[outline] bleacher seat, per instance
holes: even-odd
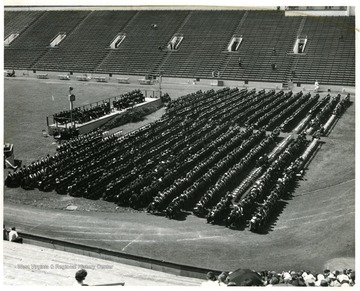
[[[95,77],[95,80],[98,82],[107,82],[106,78],[104,77]]]
[[[125,83],[125,84],[129,83],[129,78],[117,78],[119,84],[120,83]]]
[[[89,77],[87,76],[76,76],[76,79],[79,81],[88,81],[89,79]]]
[[[70,80],[70,76],[68,75],[58,75],[58,78],[61,80]]]
[[[40,79],[48,79],[48,74],[44,74],[46,73],[42,74],[37,74],[37,78]]]
[[[164,11],[51,11],[32,13],[25,11],[19,12],[5,11],[5,32],[17,31],[21,33],[17,39],[4,49],[5,68],[30,69],[41,71],[84,71],[101,74],[112,73],[127,75],[135,75],[158,74],[161,69],[166,77],[196,78],[212,78],[212,72],[219,71],[223,79],[282,83],[287,81],[293,71],[297,72],[293,79],[298,83],[313,83],[316,78],[322,84],[355,85],[355,17],[286,17],[283,12],[263,10],[191,11]],[[60,31],[72,31],[56,49],[49,48],[49,39],[53,38]],[[291,53],[298,35],[309,38],[303,54]],[[164,49],[175,34],[180,34],[185,38],[175,52]],[[233,35],[241,35],[243,39],[239,51],[229,52],[227,48]],[[126,33],[126,40],[117,49],[110,49],[109,43],[120,32]],[[271,63],[276,63],[277,70],[271,70]],[[242,60],[242,68],[238,67],[239,56]],[[151,27],[156,21],[156,29]],[[119,79],[118,83],[128,83]]]
[[[148,79],[138,79],[139,83],[142,85],[151,85],[152,83],[152,81]]]

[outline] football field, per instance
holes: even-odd
[[[176,263],[212,269],[229,271],[240,267],[258,270],[274,270],[279,271],[308,269],[319,273],[326,268],[355,268],[355,97],[351,96],[352,104],[339,119],[328,136],[321,138],[321,146],[305,170],[305,174],[290,197],[283,202],[269,229],[265,234],[258,234],[245,230],[232,230],[223,226],[207,224],[205,219],[189,214],[182,220],[172,220],[127,208],[122,208],[113,203],[59,195],[54,192],[46,193],[36,190],[27,191],[21,188],[4,188],[4,222],[6,226],[15,225],[20,232],[26,232],[68,241]],[[48,154],[53,155],[57,146],[52,137],[44,137],[42,131],[46,129],[46,116],[69,108],[68,93],[69,86],[73,86],[76,97],[75,107],[116,96],[134,89],[158,90],[157,86],[149,87],[132,84],[100,84],[93,82],[84,83],[72,81],[40,80],[25,78],[6,78],[4,82],[4,142],[14,143],[15,159],[26,165]],[[200,90],[209,90],[213,87],[188,84],[164,84],[162,89],[174,98]],[[119,129],[125,133],[161,117],[165,109],[161,109],[138,123],[125,125]],[[69,205],[77,206],[77,211],[66,211]]]

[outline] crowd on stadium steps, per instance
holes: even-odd
[[[286,287],[355,287],[355,271],[351,269],[345,269],[341,271],[337,270],[331,271],[327,268],[321,273],[314,272],[309,270],[302,270],[298,271],[294,270],[283,271],[279,273],[275,271],[254,271],[247,269],[240,270],[232,272],[223,272],[216,276],[214,272],[211,271],[206,274],[206,280],[201,285],[201,287],[220,287],[243,286]],[[239,272],[238,276],[235,274]]]

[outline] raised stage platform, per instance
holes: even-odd
[[[145,102],[138,104],[123,110],[117,110],[114,108],[112,108],[112,112],[109,114],[101,117],[95,120],[92,120],[88,122],[80,124],[75,123],[75,126],[79,131],[80,134],[85,134],[101,126],[109,121],[115,117],[125,114],[127,111],[131,110],[135,112],[141,109],[152,107],[159,107],[161,104],[161,99],[155,98],[146,97]],[[62,129],[70,127],[70,123],[64,124],[59,124],[53,123],[48,126],[48,134],[53,135],[57,129]]]

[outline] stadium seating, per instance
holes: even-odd
[[[279,80],[284,80],[286,74],[289,70],[291,65],[291,58],[287,54],[296,37],[296,31],[300,23],[300,18],[296,17],[285,17],[280,13],[276,11],[249,11],[245,20],[237,33],[242,35],[244,39],[238,54],[231,54],[230,59],[226,68],[223,73],[222,78],[227,79],[234,79],[251,80],[273,82],[279,82]],[[240,69],[237,62],[239,55],[242,60],[242,68]],[[271,65],[274,62],[277,66],[277,70],[272,70]],[[276,48],[276,54],[273,53],[273,48]],[[294,29],[289,29],[290,26]]]
[[[6,37],[11,33],[20,33],[22,32],[41,16],[41,15],[45,13],[45,11],[7,11],[4,15],[4,36]]]
[[[313,83],[317,80],[321,80],[321,84],[355,85],[355,80],[349,73],[355,70],[355,44],[354,46],[355,36],[354,29],[355,21],[355,17],[322,17],[324,18],[307,17],[302,32],[302,36],[307,36],[309,43],[305,49],[305,56],[299,55],[295,69],[296,73],[296,80],[300,80],[305,83]]]
[[[180,48],[176,51],[169,52],[169,56],[162,65],[165,74],[170,76],[187,77],[212,78],[212,71],[220,71],[225,61],[226,56],[225,52],[232,35],[236,33],[236,29],[245,11],[192,11],[181,29],[177,32],[184,35],[184,39],[181,44]]]
[[[51,70],[66,71],[91,72],[95,70],[97,66],[101,63],[109,52],[110,48],[110,41],[115,37],[117,33],[121,32],[126,24],[131,20],[135,13],[134,11],[94,11],[89,13],[85,19],[72,31],[64,41],[64,45],[59,46],[57,49],[50,49],[34,67],[40,69],[45,67]]]
[[[36,20],[32,22],[30,26],[24,30],[22,34],[4,51],[5,59],[4,63],[5,67],[12,67],[20,69],[30,69],[49,49],[50,43],[59,32],[68,32],[73,30],[89,12],[87,11],[67,11],[65,14],[57,11],[47,11],[39,16]],[[37,69],[51,70],[51,67],[44,66],[42,67],[38,66]]]
[[[133,75],[157,76],[161,71],[163,76],[169,77],[219,79],[266,82],[274,82],[286,84],[290,77],[299,87],[303,83],[311,84],[318,80],[321,85],[329,84],[351,86],[355,86],[355,17],[326,16],[320,17],[303,16],[297,17],[286,17],[283,11],[261,10],[263,11],[227,10],[199,11],[168,11],[164,10],[140,11],[131,10],[125,11],[87,11],[71,11],[21,12],[5,11],[5,30],[6,34],[16,31],[20,33],[13,43],[5,47],[5,68],[29,69],[51,71]],[[298,36],[308,40],[302,54],[294,54],[293,49]],[[176,50],[167,50],[167,45],[176,33],[184,38]],[[228,45],[234,35],[243,39],[238,51],[228,51]],[[60,32],[65,32],[68,36],[55,48],[50,48],[49,43]],[[111,43],[120,32],[126,37],[117,49],[110,48]],[[243,65],[239,67],[239,56]]]
[[[170,13],[167,11],[139,11],[123,29],[122,32],[126,33],[126,38],[119,48],[114,50],[110,50],[109,53],[102,63],[97,67],[96,71],[115,72],[122,74],[135,74],[139,75],[156,73],[156,67],[161,61],[164,55],[163,51],[159,50],[159,47],[165,46],[185,17],[188,11],[174,11]],[[156,24],[156,28],[152,28],[152,24]]]

